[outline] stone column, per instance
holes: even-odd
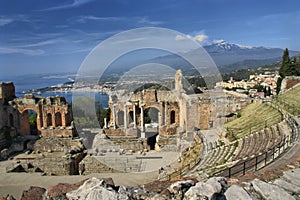
[[[55,121],[56,122],[55,118],[55,114],[54,107],[52,107],[52,113],[51,111],[52,119],[52,126],[55,127],[56,127]]]
[[[42,115],[43,115],[42,119],[43,123],[43,127],[47,127],[47,116],[46,112],[43,112],[42,110]]]
[[[160,104],[161,110],[160,108],[161,112],[159,112],[159,126],[163,126],[165,122],[165,118],[164,120],[165,116],[164,118],[165,113],[164,102],[161,102]]]
[[[106,130],[107,126],[107,118],[104,118],[104,127]]]
[[[164,125],[170,125],[170,118],[169,117],[170,113],[169,112],[169,108],[168,103],[165,103],[164,112]]]
[[[61,114],[62,126],[64,127],[68,126],[66,124],[66,115],[64,110],[62,110]]]
[[[145,134],[144,119],[144,105],[141,105],[141,138],[145,138]]]
[[[127,129],[127,106],[125,102],[124,107],[124,129]]]
[[[133,107],[133,116],[134,120],[133,118],[134,124],[134,129],[136,129],[136,106],[134,102]]]
[[[115,130],[116,128],[116,106],[114,103],[113,108],[113,126]]]

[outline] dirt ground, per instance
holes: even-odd
[[[59,183],[75,183],[87,179],[91,177],[103,178],[107,178],[111,177],[116,185],[137,186],[145,184],[154,180],[158,177],[158,172],[138,173],[110,173],[92,174],[85,176],[80,175],[76,176],[42,176],[41,173],[6,173],[6,167],[11,165],[14,161],[0,161],[0,197],[1,197],[7,194],[12,194],[16,199],[20,199],[23,191],[29,189],[30,186],[38,186],[47,189],[50,187]]]

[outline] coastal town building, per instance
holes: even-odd
[[[279,77],[280,77],[278,73],[272,73],[266,72],[263,74],[256,74],[250,75],[248,80],[244,80],[238,81],[233,79],[233,77],[231,77],[226,83],[225,81],[219,82],[216,83],[216,88],[234,89],[238,88],[246,90],[253,96],[265,96],[264,94],[260,93],[257,91],[259,93],[254,93],[253,87],[257,86],[261,86],[268,89],[272,95],[276,94],[277,81]]]

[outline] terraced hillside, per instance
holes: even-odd
[[[228,132],[232,133],[236,139],[242,138],[252,133],[257,132],[265,128],[265,127],[269,127],[275,124],[280,122],[282,120],[282,116],[280,112],[270,106],[266,104],[254,103],[252,103],[240,111],[240,117],[237,118],[232,121],[229,122],[224,125]]]
[[[291,89],[283,94],[280,95],[272,101],[278,105],[285,110],[294,115],[300,115],[300,85],[299,85],[296,87]]]

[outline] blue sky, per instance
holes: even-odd
[[[141,27],[154,26],[168,28],[181,32],[193,38],[198,38],[203,45],[208,44],[215,40],[223,39],[231,43],[254,46],[261,46],[287,48],[300,51],[300,12],[298,0],[283,1],[275,0],[260,1],[256,0],[189,0],[107,0],[28,0],[24,1],[14,0],[0,0],[0,76],[18,75],[35,73],[64,72],[76,72],[83,60],[94,47],[106,38],[125,30]]]

